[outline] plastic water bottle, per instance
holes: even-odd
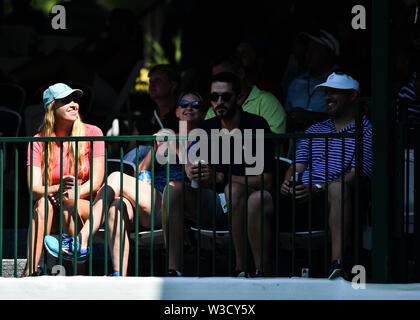
[[[151,184],[152,177],[151,176],[151,172],[147,170],[143,170],[140,172],[139,179],[139,180],[144,182],[148,184]]]
[[[290,190],[289,188],[291,194],[293,194],[293,188],[301,184],[302,184],[302,173],[296,172],[295,173],[295,179],[293,179],[293,175],[291,176],[289,182],[290,180],[290,186],[291,184]]]
[[[309,278],[309,268],[302,268],[301,271],[301,277],[304,278]]]

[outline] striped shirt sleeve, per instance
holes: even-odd
[[[309,153],[310,155],[309,148],[309,139],[307,138],[303,138],[299,140],[296,140],[297,145],[298,144],[296,152],[296,163],[308,164],[309,162]],[[319,129],[316,129],[319,127],[319,123],[316,124],[308,128],[305,132],[307,134],[319,132]]]
[[[372,172],[372,128],[365,120],[364,124],[363,143],[363,156],[362,161],[363,173],[371,180]],[[351,164],[351,168],[355,168],[356,164],[356,160],[354,156]]]

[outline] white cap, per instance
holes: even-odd
[[[320,87],[326,87],[338,89],[349,90],[355,90],[359,92],[360,90],[359,82],[350,76],[345,74],[332,72],[333,73],[328,76],[327,81],[319,85],[315,86],[315,90],[316,89]]]

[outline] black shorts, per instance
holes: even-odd
[[[292,195],[285,196],[281,194],[279,196],[279,208],[278,212],[279,216],[279,232],[291,232],[293,229],[293,222],[295,223],[295,232],[305,231],[309,231],[309,222],[312,230],[318,230],[325,229],[325,213],[328,217],[328,211],[326,214],[324,209],[329,206],[324,204],[324,196],[322,195],[312,198],[312,209],[309,208],[309,201],[304,203],[299,203],[295,200],[295,210],[293,215],[293,206]]]
[[[295,222],[295,230],[296,232],[309,230],[309,221],[310,219],[311,230],[323,230],[328,229],[328,205],[326,201],[325,192],[323,193],[312,197],[312,201],[311,212],[309,208],[309,201],[302,204],[295,201],[295,212],[293,215],[293,208],[292,195],[285,196],[279,193],[279,207],[277,211],[279,215],[279,232],[292,232],[292,223]],[[370,198],[370,192],[371,182],[364,176],[362,176],[361,181],[360,199],[361,217],[362,219],[366,218],[366,211]],[[352,197],[352,201],[354,204],[354,194]]]

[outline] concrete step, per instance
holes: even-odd
[[[10,277],[15,277],[15,259],[3,259],[2,264],[2,272],[1,276],[3,277],[12,278]],[[17,266],[17,272],[16,276],[19,277],[23,277],[27,260],[25,259],[18,259],[16,260]]]

